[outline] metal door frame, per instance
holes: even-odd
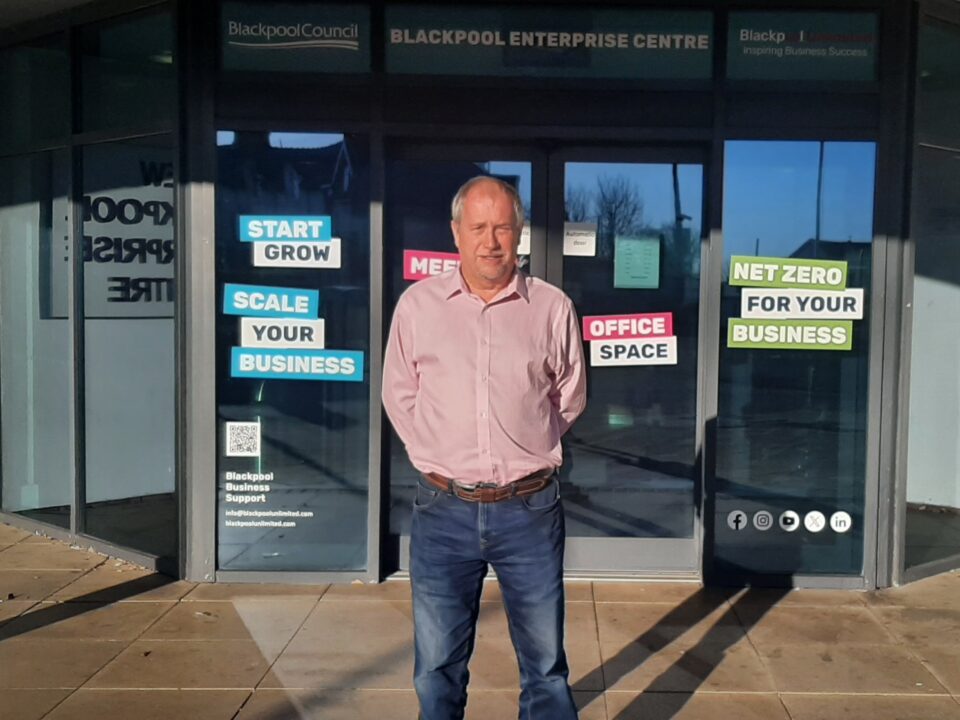
[[[710,153],[707,145],[640,145],[635,141],[589,145],[583,143],[525,139],[517,142],[506,142],[499,138],[464,140],[446,137],[439,139],[393,137],[385,139],[385,168],[392,160],[457,160],[476,161],[481,158],[531,163],[531,250],[530,273],[562,287],[562,236],[554,230],[563,224],[563,162],[583,162],[674,163],[695,164],[702,166],[700,301],[699,305],[695,452],[694,529],[691,538],[568,538],[566,554],[579,567],[565,572],[567,577],[667,577],[679,579],[700,579],[703,559],[705,464],[703,460],[705,400],[716,388],[716,377],[706,378],[707,357],[716,354],[716,332],[707,332],[709,306],[701,300],[719,293],[719,278],[710,278],[708,259],[710,222],[708,184]],[[409,536],[400,535],[397,563],[402,575],[408,566]],[[383,442],[382,463],[383,497],[389,497],[389,455]],[[629,560],[639,555],[647,560],[642,567],[632,566]],[[383,317],[388,319],[392,311],[384,294]],[[383,525],[389,525],[389,506],[383,503]],[[656,542],[656,552],[638,545]],[[385,529],[381,540],[387,542],[389,534]],[[384,434],[390,433],[384,417]],[[389,189],[384,186],[384,196],[389,199]],[[611,556],[620,561],[610,563]]]

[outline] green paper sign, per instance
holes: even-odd
[[[390,73],[579,78],[708,79],[712,76],[712,13],[704,11],[643,11],[581,7],[464,7],[453,5],[399,5],[386,7],[386,67]]]
[[[368,6],[341,4],[296,4],[227,2],[222,5],[221,28],[222,67],[227,70],[271,71],[309,73],[370,73],[370,15]]]
[[[660,275],[660,237],[626,237],[616,236],[615,241],[614,272],[614,287],[624,289],[654,289],[659,287]]]
[[[741,256],[731,256],[728,284],[734,286],[781,288],[798,288],[818,290],[842,290],[846,288],[848,265],[846,261],[836,261],[787,258]]]
[[[728,37],[727,74],[730,79],[773,80],[873,81],[877,79],[878,21],[875,13],[796,12],[732,12],[730,16]]]
[[[788,350],[821,350],[846,351],[852,349],[852,321],[808,320],[767,320],[731,318],[728,322],[727,348],[781,349]]]

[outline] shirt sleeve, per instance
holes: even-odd
[[[383,367],[382,399],[385,410],[394,428],[406,447],[410,447],[413,437],[413,425],[419,381],[416,364],[413,358],[413,333],[412,320],[408,315],[401,297],[395,309],[388,338]]]
[[[550,398],[557,416],[561,435],[566,433],[585,408],[586,402],[586,371],[578,318],[571,302],[567,300],[563,305],[556,327],[557,350],[554,383]]]

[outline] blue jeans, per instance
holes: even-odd
[[[520,720],[576,720],[577,714],[568,682],[568,667],[563,647],[564,601],[562,577],[565,530],[558,481],[535,494],[494,503],[470,503],[419,482],[412,518],[410,563],[415,631],[415,658],[414,685],[418,695],[422,720],[461,720],[464,716],[469,675],[467,665],[473,649],[482,585],[489,564],[493,566],[499,580],[511,636],[520,667]]]

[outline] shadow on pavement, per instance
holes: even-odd
[[[0,641],[9,639],[67,620],[175,582],[173,578],[156,573],[138,578],[58,602],[46,605],[13,618],[0,626]]]

